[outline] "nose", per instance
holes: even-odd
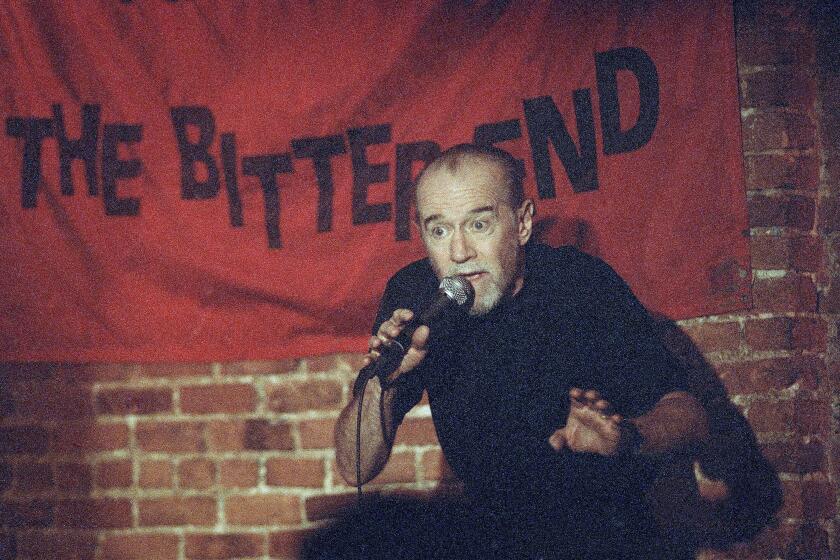
[[[450,258],[453,263],[463,263],[475,257],[476,253],[472,244],[468,238],[461,230],[457,230],[452,237],[450,245]]]

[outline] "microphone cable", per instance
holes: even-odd
[[[359,394],[359,399],[356,422],[355,460],[356,474],[357,502],[361,507],[362,496],[361,467],[361,429],[364,399],[366,388],[370,378],[367,378],[364,383]],[[381,390],[379,406],[380,426],[382,430],[383,440],[388,439],[386,428],[384,398],[386,387],[382,385]]]

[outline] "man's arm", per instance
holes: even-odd
[[[707,416],[702,406],[695,398],[685,391],[672,391],[667,393],[646,413],[636,418],[626,419],[613,411],[609,402],[603,399],[597,391],[591,390],[572,389],[570,393],[571,407],[566,426],[555,431],[549,438],[549,443],[557,450],[565,448],[578,452],[588,452],[611,456],[631,451],[643,454],[659,454],[708,442]]]
[[[397,414],[395,404],[404,396],[399,392],[408,390],[397,384],[383,391],[379,379],[375,376],[367,383],[363,399],[355,395],[341,413],[335,426],[336,465],[341,476],[350,484],[356,485],[356,434],[359,401],[363,400],[361,425],[360,484],[366,483],[375,477],[384,467],[390,455],[395,433],[402,418]],[[381,346],[390,344],[413,316],[411,310],[399,309],[394,311],[391,317],[380,325],[377,335],[370,338],[370,353],[365,357],[364,366],[378,359]],[[421,326],[413,334],[410,346],[398,369],[389,376],[389,383],[417,367],[427,353],[426,345],[429,333],[428,327]]]

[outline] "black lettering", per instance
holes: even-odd
[[[259,177],[264,196],[265,220],[269,248],[282,248],[282,243],[279,226],[280,214],[279,194],[276,179],[276,175],[280,173],[290,173],[293,169],[290,155],[288,153],[257,156],[251,156],[242,158],[242,170],[245,175]]]
[[[291,144],[295,158],[312,158],[317,180],[319,193],[317,212],[317,232],[331,231],[332,227],[334,187],[334,182],[332,173],[331,158],[337,155],[347,153],[343,137],[340,134],[326,137],[297,139],[292,140]]]
[[[8,117],[6,121],[6,136],[24,139],[21,176],[21,203],[23,208],[35,208],[37,204],[37,193],[41,180],[41,157],[42,139],[53,136],[53,119]]]
[[[631,47],[625,47],[595,54],[600,113],[604,147],[604,154],[609,155],[633,151],[646,144],[651,138],[658,121],[659,111],[659,84],[657,70],[651,58],[642,49]],[[618,70],[627,70],[633,73],[639,83],[639,113],[637,122],[626,131],[621,132],[620,109],[617,80]]]
[[[524,109],[531,147],[538,193],[541,199],[556,197],[554,177],[548,150],[548,140],[552,143],[559,158],[565,169],[573,190],[577,193],[598,189],[594,124],[590,93],[588,89],[573,91],[573,98],[580,149],[580,154],[566,127],[562,116],[551,98],[547,96],[524,100]]]
[[[410,224],[411,218],[410,213],[413,196],[415,179],[412,174],[413,162],[421,161],[427,164],[437,157],[441,153],[440,146],[431,140],[405,144],[397,144],[396,149],[395,184],[395,239],[399,241],[410,239]]]
[[[81,121],[82,121],[80,138],[76,140],[68,140],[62,106],[55,103],[52,107],[55,129],[55,135],[58,141],[59,148],[60,182],[61,193],[65,195],[74,195],[74,186],[72,181],[71,164],[75,158],[84,161],[87,186],[89,196],[98,196],[97,157],[97,151],[101,109],[100,105],[90,105],[86,104],[82,106]]]
[[[118,144],[123,143],[135,143],[142,140],[142,125],[111,124],[104,127],[102,172],[103,184],[103,196],[106,216],[135,216],[139,214],[140,204],[139,199],[130,197],[122,198],[117,198],[117,180],[135,178],[139,176],[143,165],[139,159],[118,160]]]
[[[390,220],[391,207],[390,203],[368,204],[367,200],[369,184],[377,183],[385,183],[388,179],[388,163],[369,164],[366,153],[366,147],[370,145],[388,143],[391,139],[391,126],[387,124],[347,130],[350,147],[353,172],[352,207],[352,223],[356,225],[382,222]]]
[[[215,132],[215,124],[213,115],[209,108],[201,106],[173,107],[170,112],[178,143],[181,163],[181,196],[185,200],[214,198],[218,193],[220,187],[218,168],[214,159],[210,154],[208,150],[214,138]],[[202,162],[206,167],[208,175],[207,180],[200,182],[195,178],[195,162]],[[199,141],[194,144],[190,142],[187,133],[187,125],[197,126],[199,130]]]
[[[235,136],[233,133],[225,133],[220,136],[221,148],[221,156],[225,179],[225,184],[228,197],[230,224],[234,227],[241,227],[244,222],[240,196],[238,188],[237,167]]]

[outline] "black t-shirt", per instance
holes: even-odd
[[[466,492],[507,526],[528,526],[526,533],[540,533],[540,524],[553,527],[561,517],[565,527],[573,527],[585,512],[624,527],[634,523],[643,509],[642,492],[651,475],[650,465],[639,458],[609,458],[587,453],[555,452],[547,442],[550,435],[565,424],[569,409],[569,388],[596,389],[625,417],[636,417],[648,411],[665,393],[682,387],[680,366],[662,346],[652,320],[624,282],[606,263],[571,247],[553,248],[538,244],[527,245],[524,286],[517,295],[505,299],[485,316],[464,318],[446,332],[433,332],[429,354],[420,367],[403,378],[398,414],[403,414],[417,402],[426,388],[439,441],[449,464],[465,485]],[[418,309],[435,295],[438,282],[426,258],[401,269],[388,283],[373,331],[397,308]],[[591,519],[577,529],[592,529]]]

